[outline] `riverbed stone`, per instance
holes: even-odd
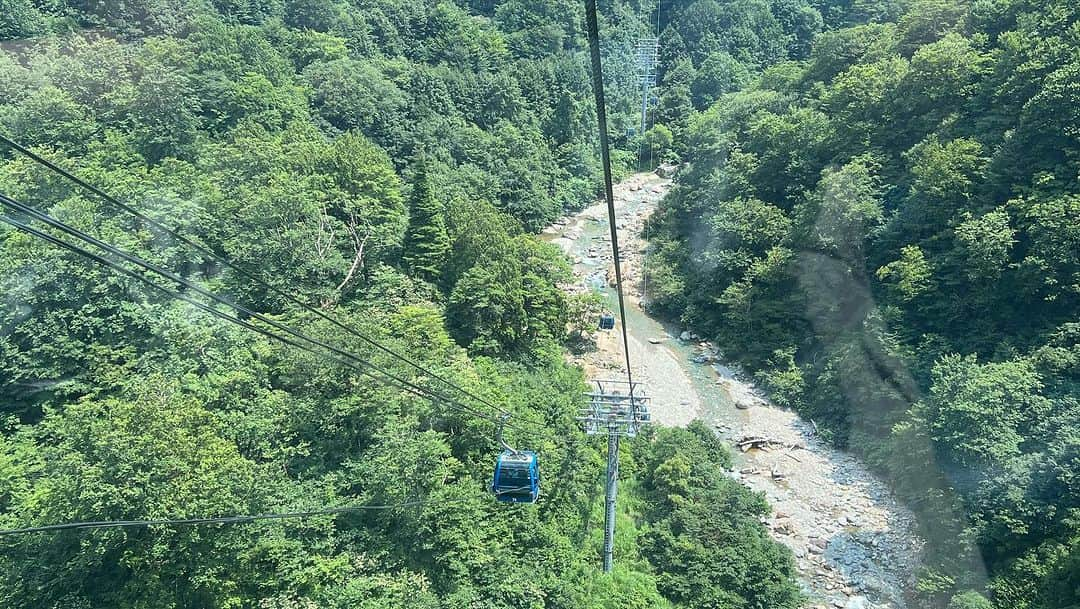
[[[867,609],[869,603],[867,598],[863,596],[857,595],[849,598],[848,600],[844,605],[844,609]]]

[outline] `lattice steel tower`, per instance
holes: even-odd
[[[650,89],[656,86],[656,71],[659,49],[659,42],[657,37],[639,38],[636,47],[636,66],[642,93],[640,124],[640,133],[644,133],[646,129],[647,114]]]
[[[613,553],[617,487],[619,442],[622,436],[634,437],[651,418],[648,407],[649,401],[639,383],[613,380],[596,380],[597,391],[587,393],[590,403],[578,418],[583,424],[586,435],[608,434],[608,449],[605,490],[605,525],[603,565],[604,572],[611,572],[613,565]]]

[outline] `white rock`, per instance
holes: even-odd
[[[856,595],[848,599],[847,603],[843,605],[844,609],[867,609],[868,605],[868,599],[865,597]]]

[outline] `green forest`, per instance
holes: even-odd
[[[681,429],[654,426],[622,447],[614,572],[602,573],[604,439],[584,435],[577,420],[588,379],[564,356],[594,324],[595,303],[562,290],[572,280],[570,260],[536,234],[563,215],[592,204],[603,191],[597,123],[581,0],[0,0],[0,133],[154,220],[139,219],[0,142],[0,194],[158,266],[186,282],[179,299],[28,232],[0,222],[0,530],[84,521],[181,519],[386,506],[311,517],[228,524],[50,531],[0,537],[0,606],[22,609],[619,608],[786,609],[806,606],[793,555],[764,528],[770,505],[727,474],[735,462],[727,445],[702,421]],[[615,179],[664,161],[682,166],[673,189],[649,223],[649,310],[711,339],[777,402],[816,424],[827,440],[868,462],[918,516],[927,554],[909,597],[912,608],[1078,609],[1080,593],[1080,6],[1062,0],[602,0],[599,18]],[[488,488],[498,452],[498,413],[512,412],[505,440],[539,454],[543,490],[535,506],[497,503]],[[659,63],[644,133],[634,48],[640,38],[659,35]],[[364,368],[271,337],[282,326],[362,357]],[[205,290],[246,308],[240,325],[223,320]],[[5,206],[2,215],[66,242],[72,237]],[[407,390],[408,385],[430,388],[448,400]]]
[[[652,223],[651,306],[717,340],[727,359],[740,363],[779,402],[820,425],[833,443],[858,453],[882,473],[920,518],[929,553],[914,593],[923,604],[951,606],[1029,608],[1075,608],[1080,599],[1080,161],[1080,5],[1066,0],[912,0],[839,3],[820,8],[825,28],[803,57],[778,61],[758,59],[761,46],[731,42],[706,55],[699,33],[671,26],[660,40],[666,54],[659,112],[676,137],[673,156],[689,164]],[[717,89],[696,90],[704,83],[724,83]]]
[[[771,539],[761,521],[771,508],[727,475],[732,455],[705,425],[654,430],[624,447],[614,573],[601,574],[604,441],[587,439],[575,418],[584,402],[585,378],[563,358],[569,328],[581,328],[583,310],[558,287],[569,278],[569,262],[534,234],[557,217],[593,201],[600,190],[600,167],[582,4],[563,1],[242,0],[0,1],[0,132],[153,220],[139,219],[9,147],[0,144],[0,193],[187,281],[181,302],[146,284],[140,271],[124,274],[5,223],[0,237],[0,530],[85,521],[184,519],[376,506],[386,509],[234,524],[49,531],[0,537],[0,606],[15,608],[568,608],[685,607],[794,608],[802,602],[791,553]],[[636,164],[637,85],[630,66],[634,41],[653,27],[651,9],[620,0],[600,6],[617,177]],[[488,490],[497,453],[495,413],[452,386],[512,413],[506,440],[539,453],[544,489],[536,505],[497,504]],[[299,349],[258,331],[292,327],[412,383],[454,395],[456,402],[402,391],[320,353]],[[245,307],[244,327],[221,320],[203,290]],[[4,208],[4,216],[64,241],[74,240],[28,214]],[[783,35],[808,36],[784,25]]]

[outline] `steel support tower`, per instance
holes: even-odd
[[[656,85],[656,70],[659,48],[658,38],[639,38],[636,47],[636,65],[642,92],[641,114],[640,121],[640,133],[644,134],[646,127],[649,93],[650,89]]]
[[[608,448],[605,491],[605,527],[603,557],[603,572],[611,572],[613,565],[613,553],[618,475],[618,458],[620,437],[634,437],[650,419],[648,405],[649,401],[639,383],[613,380],[596,380],[597,391],[585,393],[589,398],[589,404],[578,417],[588,435],[608,434]]]

